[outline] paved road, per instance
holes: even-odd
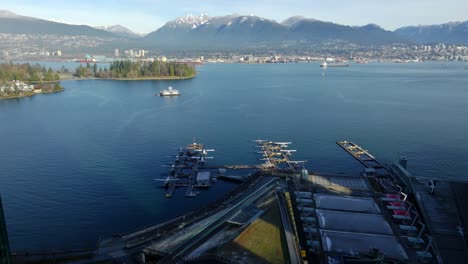
[[[278,201],[282,220],[284,231],[287,243],[290,259],[291,263],[294,264],[298,263],[302,263],[301,258],[299,255],[299,248],[296,243],[293,234],[291,224],[289,219],[288,212],[284,198],[282,193],[280,192],[275,192]]]

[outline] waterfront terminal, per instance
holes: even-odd
[[[186,187],[186,197],[196,197],[196,188],[211,188],[212,175],[210,171],[224,172],[228,169],[236,170],[255,169],[254,173],[242,178],[238,186],[220,198],[201,207],[164,222],[129,233],[101,239],[95,248],[83,250],[57,252],[52,251],[29,253],[12,252],[11,263],[326,263],[333,264],[360,263],[467,263],[468,253],[466,240],[468,188],[468,182],[448,179],[416,177],[407,172],[407,159],[403,157],[396,163],[390,165],[381,163],[368,151],[352,141],[337,141],[337,145],[363,165],[362,173],[355,175],[335,175],[310,172],[304,168],[305,161],[291,161],[291,156],[296,150],[287,149],[293,142],[278,142],[266,140],[254,140],[261,163],[255,166],[241,165],[215,165],[206,161],[208,153],[214,151],[195,141],[178,150],[174,163],[169,165],[170,175],[162,181],[166,189],[166,196],[170,198],[177,187]],[[2,238],[2,253],[8,248],[8,240]]]

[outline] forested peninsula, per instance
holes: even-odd
[[[32,65],[28,63],[20,64],[15,64],[11,62],[9,63],[0,63],[0,99],[24,97],[42,93],[51,93],[65,90],[60,84],[60,76],[59,72],[55,71],[50,68],[46,68],[38,64]]]
[[[158,61],[150,62],[134,62],[127,60],[113,61],[108,67],[100,67],[96,64],[91,65],[89,63],[84,66],[80,65],[74,73],[74,77],[83,78],[115,79],[120,80],[140,80],[163,79],[185,79],[194,77],[197,73],[195,67],[186,64],[173,62],[162,62]]]

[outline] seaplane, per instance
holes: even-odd
[[[282,153],[280,152],[265,152],[264,151],[263,156],[271,157],[278,156],[282,156]]]
[[[172,170],[176,168],[184,168],[187,166],[185,165],[177,165],[173,164],[169,165],[165,164],[160,166],[163,167],[168,167],[172,169]]]
[[[279,146],[284,148],[289,147],[287,146],[293,143],[291,142],[274,142],[271,144],[279,145]]]
[[[296,165],[306,163],[304,162],[308,162],[305,160],[301,160],[303,161],[287,161],[288,164]]]
[[[164,185],[166,186],[170,183],[168,182],[179,181],[179,179],[171,177],[172,176],[167,176],[167,178],[163,179],[154,179],[155,181],[164,182]]]
[[[201,150],[194,150],[197,152],[202,154],[203,155],[207,155],[209,151],[210,152],[214,152],[216,150],[214,149],[203,149]]]
[[[280,163],[287,162],[289,161],[285,158],[271,158],[270,160],[274,163]]]
[[[280,152],[285,153],[287,155],[292,155],[290,154],[297,151],[295,150],[280,150]]]
[[[206,159],[214,159],[214,157],[200,156],[191,157],[194,158],[192,159],[199,160],[199,162],[205,162]]]

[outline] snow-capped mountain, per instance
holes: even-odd
[[[392,32],[374,26],[358,27],[346,26],[297,16],[289,18],[281,23],[276,21],[252,15],[242,15],[234,14],[226,16],[209,17],[204,15],[198,17],[190,15],[172,20],[159,29],[148,34],[144,39],[162,47],[179,48],[183,49],[188,48],[238,48],[279,47],[287,45],[333,41],[341,41],[359,43],[375,43],[379,44],[399,42],[402,40]]]
[[[120,25],[113,25],[109,26],[98,26],[94,28],[100,29],[113,33],[118,36],[132,38],[137,38],[142,37],[142,35],[134,32],[127,28]]]
[[[419,43],[437,43],[460,44],[468,44],[468,21],[463,22],[452,22],[436,25],[414,26],[403,27],[396,30],[395,29],[395,33],[412,41]]]
[[[302,16],[291,16],[293,17],[288,18],[281,22],[281,24],[282,24],[289,27],[300,21],[307,19],[308,18],[306,18]]]
[[[194,16],[190,14],[187,15],[182,17],[179,17],[174,20],[168,22],[165,26],[171,28],[183,27],[184,28],[194,29],[201,25],[205,23],[210,19],[207,14],[203,14],[199,16]]]
[[[12,12],[8,10],[0,10],[0,17],[3,18],[20,18],[23,17],[19,15]]]

